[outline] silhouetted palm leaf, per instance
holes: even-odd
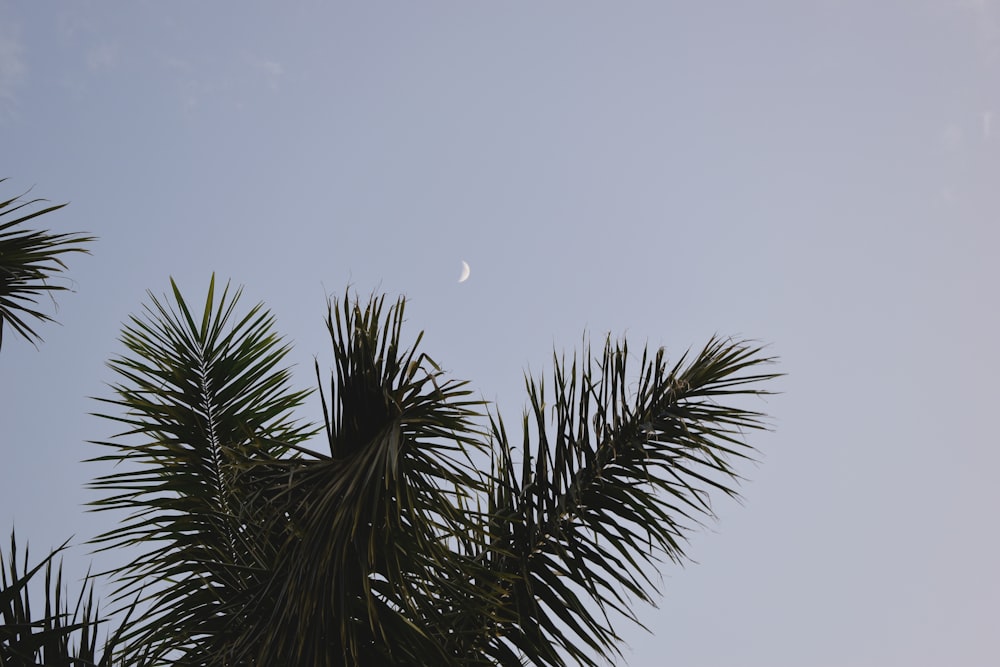
[[[720,401],[767,394],[754,386],[777,376],[755,370],[770,361],[756,345],[713,338],[694,359],[668,367],[662,349],[652,358],[643,351],[634,383],[626,365],[630,355],[625,344],[606,342],[602,354],[595,360],[585,345],[582,363],[555,358],[553,404],[548,409],[543,384],[527,378],[531,413],[524,418],[521,449],[517,453],[499,419],[492,422],[497,451],[490,499],[491,547],[480,556],[506,587],[506,601],[494,616],[508,620],[498,623],[488,652],[501,664],[514,664],[515,650],[537,665],[565,665],[567,655],[575,664],[594,665],[618,655],[619,638],[611,626],[611,611],[639,623],[631,609],[631,599],[652,602],[657,589],[651,575],[661,557],[677,562],[684,560],[684,530],[700,516],[711,517],[710,490],[733,496],[736,473],[729,459],[746,457],[750,450],[742,438],[747,431],[765,427],[760,413]]]
[[[104,400],[125,409],[125,415],[108,417],[127,427],[113,442],[102,442],[114,452],[96,459],[122,464],[123,470],[99,477],[92,486],[109,494],[93,504],[99,509],[124,509],[130,513],[122,526],[95,539],[105,549],[139,546],[140,556],[115,571],[119,601],[141,594],[140,603],[151,606],[133,622],[123,638],[132,646],[148,646],[154,661],[176,653],[195,664],[229,646],[226,638],[242,629],[235,624],[272,571],[275,547],[257,529],[264,521],[252,499],[255,495],[244,464],[255,460],[274,461],[310,434],[310,428],[295,424],[288,414],[307,394],[288,390],[289,371],[278,366],[288,350],[272,331],[273,318],[259,304],[241,316],[234,315],[241,291],[229,297],[228,286],[216,303],[213,277],[201,317],[195,319],[173,281],[173,304],[165,303],[153,296],[144,318],[132,317],[121,338],[129,352],[109,364],[123,380],[114,386],[118,398]]]
[[[323,403],[330,454],[293,461],[268,492],[280,503],[279,517],[290,517],[296,532],[282,550],[274,586],[275,613],[258,664],[273,664],[283,656],[295,664],[328,665],[365,664],[462,664],[470,658],[459,651],[467,644],[453,633],[463,614],[481,615],[500,602],[500,588],[490,591],[476,575],[487,572],[470,557],[483,546],[485,518],[474,510],[474,503],[486,493],[485,478],[472,467],[468,452],[485,449],[483,434],[475,425],[482,401],[470,399],[466,383],[446,380],[438,366],[418,349],[420,338],[409,348],[402,345],[403,300],[384,310],[384,298],[374,299],[364,308],[347,298],[340,304],[330,304],[327,323],[333,344],[335,368]]]
[[[36,208],[45,200],[37,199],[24,201],[20,197],[0,202],[0,346],[2,346],[5,325],[33,344],[42,340],[29,323],[31,319],[51,322],[51,317],[36,309],[37,299],[43,294],[66,290],[68,286],[50,281],[55,275],[66,268],[61,255],[73,252],[90,252],[83,247],[94,238],[76,233],[54,234],[44,230],[32,230],[17,227],[35,218],[62,208],[65,204]]]
[[[33,567],[29,567],[29,556],[26,550],[22,566],[18,567],[16,538],[12,532],[8,560],[0,552],[0,667],[23,667],[41,665],[49,667],[141,667],[146,664],[142,655],[125,655],[117,662],[112,660],[120,637],[121,627],[99,648],[98,631],[104,620],[98,618],[98,608],[93,599],[93,582],[89,575],[71,611],[64,593],[61,564],[56,570],[54,582],[52,566],[54,557],[66,548],[66,542]],[[44,606],[41,615],[32,611],[30,586],[34,577],[44,572]]]
[[[750,455],[743,434],[764,427],[762,414],[742,406],[771,375],[757,369],[772,360],[752,343],[714,339],[698,354],[669,367],[662,352],[642,354],[634,377],[627,367],[627,346],[609,341],[596,359],[585,345],[582,361],[556,359],[549,409],[542,383],[527,378],[530,405],[519,448],[512,444],[499,417],[489,415],[463,382],[447,379],[436,363],[402,340],[403,299],[386,308],[383,298],[329,304],[327,323],[333,345],[334,367],[328,389],[321,391],[329,453],[304,447],[310,429],[296,426],[289,416],[304,394],[287,390],[288,371],[275,370],[285,352],[259,305],[242,318],[234,313],[238,295],[215,304],[213,281],[200,322],[193,318],[175,285],[172,306],[155,299],[144,318],[133,318],[122,337],[129,354],[111,362],[120,379],[111,402],[126,414],[108,417],[127,425],[102,460],[125,464],[125,469],[99,478],[93,486],[109,494],[95,505],[130,512],[122,526],[98,538],[109,547],[140,547],[142,555],[116,571],[124,597],[144,589],[148,609],[122,635],[133,650],[144,646],[160,665],[593,665],[619,656],[614,616],[635,620],[632,602],[654,600],[654,569],[661,559],[681,561],[686,530],[711,515],[710,491],[734,496],[735,460]]]

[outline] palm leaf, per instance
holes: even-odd
[[[537,665],[593,664],[620,657],[620,639],[611,626],[615,614],[639,623],[631,608],[634,600],[652,602],[657,591],[651,574],[662,559],[682,562],[687,529],[712,516],[710,491],[736,496],[734,459],[747,458],[752,451],[743,439],[746,432],[766,427],[761,413],[741,407],[747,397],[766,395],[757,385],[777,376],[756,370],[771,361],[757,345],[713,338],[694,359],[668,367],[662,349],[652,357],[644,350],[635,383],[630,383],[627,344],[607,341],[596,363],[585,345],[583,363],[555,358],[552,407],[547,406],[544,384],[527,377],[530,411],[524,418],[521,450],[517,453],[498,418],[492,423],[496,449],[493,486],[490,492],[491,545],[480,557],[506,586],[505,603],[493,616],[510,620],[498,623],[487,653],[504,665],[515,650]]]
[[[258,306],[239,317],[226,289],[216,305],[213,280],[201,319],[193,316],[175,285],[171,304],[153,298],[144,318],[133,318],[122,336],[129,353],[111,362],[119,377],[111,403],[126,414],[107,417],[126,426],[101,459],[126,468],[98,478],[93,485],[107,494],[96,506],[130,512],[122,526],[97,538],[104,548],[141,547],[142,556],[113,572],[121,582],[117,597],[138,596],[148,608],[121,636],[130,650],[145,649],[156,664],[201,665],[591,665],[620,656],[613,618],[620,616],[638,622],[631,605],[657,594],[653,573],[662,560],[683,561],[686,532],[712,515],[711,494],[736,495],[736,461],[751,456],[745,433],[765,427],[763,415],[745,407],[746,399],[767,394],[757,385],[776,376],[758,369],[772,360],[753,344],[713,338],[700,353],[669,366],[662,351],[643,354],[633,377],[626,345],[607,342],[598,358],[585,346],[581,362],[556,358],[549,408],[544,384],[526,377],[529,401],[518,449],[464,382],[447,379],[436,362],[402,340],[403,299],[387,307],[384,299],[331,301],[327,319],[335,363],[328,384],[320,381],[328,453],[304,446],[310,432],[288,416],[304,395],[287,389],[287,370],[276,370],[286,350],[270,330],[272,319]]]
[[[329,305],[327,323],[333,345],[334,369],[323,402],[330,452],[290,462],[287,472],[277,477],[272,493],[297,529],[280,554],[283,577],[275,580],[273,627],[256,664],[275,664],[281,660],[308,665],[368,665],[478,664],[479,656],[465,654],[474,641],[454,634],[464,613],[480,616],[501,601],[475,575],[487,572],[468,555],[483,547],[483,517],[471,510],[470,501],[487,490],[483,478],[471,465],[468,452],[484,449],[483,434],[475,425],[483,402],[470,399],[466,382],[445,380],[439,367],[418,349],[420,335],[411,347],[402,344],[403,299],[385,309],[384,297],[370,300],[366,306],[347,298]]]
[[[99,649],[98,628],[107,621],[101,619],[93,595],[93,579],[88,574],[71,612],[69,600],[65,598],[61,562],[52,576],[54,557],[65,549],[68,542],[53,551],[33,567],[29,567],[29,555],[26,549],[22,566],[18,567],[16,535],[12,532],[8,559],[0,552],[0,667],[15,667],[42,665],[49,667],[142,667],[146,664],[142,655],[123,656],[121,663],[112,661],[120,637],[120,626]],[[41,615],[32,611],[30,583],[40,573],[44,573],[44,603]]]
[[[42,340],[29,322],[33,321],[52,321],[51,317],[36,308],[40,295],[69,289],[67,285],[50,281],[55,275],[67,268],[61,256],[74,252],[89,252],[84,246],[95,238],[77,233],[53,233],[43,230],[33,230],[18,227],[36,218],[62,208],[66,204],[37,207],[46,200],[23,200],[18,197],[0,202],[0,346],[2,346],[4,329],[7,325],[18,335],[35,344]]]
[[[94,539],[103,550],[136,546],[139,557],[111,572],[119,583],[116,600],[138,598],[145,612],[136,616],[123,636],[129,647],[147,647],[154,662],[182,653],[185,661],[199,664],[227,651],[229,635],[271,570],[272,548],[257,532],[262,520],[251,480],[245,473],[247,462],[277,460],[314,431],[291,420],[290,411],[301,403],[307,393],[288,390],[290,371],[279,366],[288,349],[272,331],[273,318],[260,304],[237,316],[240,289],[230,295],[228,285],[216,301],[214,276],[200,317],[191,311],[173,280],[171,301],[152,296],[144,317],[132,317],[121,338],[128,352],[109,363],[120,379],[113,387],[116,397],[102,401],[124,410],[124,415],[102,415],[126,428],[110,441],[99,443],[112,451],[93,460],[117,463],[123,470],[98,477],[91,485],[105,496],[92,504],[99,510],[122,510],[128,514],[119,527]]]

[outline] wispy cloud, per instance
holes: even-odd
[[[261,57],[250,52],[231,52],[179,56],[171,54],[161,55],[158,59],[159,68],[174,82],[181,109],[185,115],[192,116],[203,110],[224,108],[241,110],[246,105],[252,105],[262,95],[279,90],[281,81],[286,74],[285,67],[275,59]]]
[[[259,76],[263,77],[269,88],[276,90],[279,82],[285,71],[284,67],[278,62],[274,60],[259,57],[252,55],[247,55],[246,59]]]
[[[119,50],[116,44],[103,43],[88,50],[86,56],[86,62],[89,70],[94,71],[109,69],[117,66]]]
[[[985,110],[978,113],[978,118],[970,114],[966,119],[967,123],[950,122],[941,127],[938,133],[937,139],[939,147],[947,153],[956,153],[974,146],[977,141],[988,142],[992,141],[994,132],[995,114],[990,110]]]
[[[23,49],[19,38],[13,28],[0,26],[0,120],[13,113],[16,103],[16,91],[23,80],[27,69],[23,56]]]
[[[993,63],[1000,63],[1000,0],[959,0],[959,6],[971,16],[975,24],[976,38],[980,49],[986,58]]]
[[[965,143],[965,133],[962,127],[954,122],[944,127],[940,134],[940,144],[947,152],[955,152],[961,150]]]

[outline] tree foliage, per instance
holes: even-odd
[[[33,321],[52,321],[51,317],[37,308],[40,295],[68,290],[68,286],[52,279],[67,268],[62,256],[76,252],[89,252],[85,247],[94,237],[78,233],[53,233],[47,230],[37,230],[24,227],[25,223],[62,208],[65,204],[47,206],[42,199],[24,200],[21,196],[0,201],[0,346],[2,346],[4,330],[9,326],[16,334],[33,343],[41,342],[41,338],[32,326]]]
[[[116,639],[113,632],[105,646],[99,648],[98,631],[102,623],[93,596],[93,581],[88,576],[73,606],[63,583],[61,562],[53,574],[53,559],[67,547],[67,542],[32,567],[26,548],[23,562],[18,566],[16,535],[12,532],[7,557],[0,550],[0,667],[17,667],[41,664],[53,667],[110,667]],[[45,206],[42,199],[25,200],[18,197],[0,201],[0,347],[6,326],[30,342],[37,343],[42,339],[31,326],[30,321],[51,321],[51,317],[35,308],[41,295],[68,289],[67,285],[51,282],[66,267],[62,255],[74,252],[88,252],[84,246],[94,239],[81,233],[55,233],[23,227],[27,223],[66,205]],[[44,576],[41,611],[37,605],[32,609],[32,586],[37,593],[38,576]],[[139,665],[131,659],[128,664]]]
[[[494,409],[420,350],[421,333],[408,343],[403,335],[404,299],[330,300],[326,320],[334,360],[328,380],[316,365],[323,422],[314,426],[295,419],[309,392],[294,389],[285,359],[288,351],[263,303],[242,310],[240,289],[217,291],[213,277],[202,309],[191,308],[172,280],[169,296],[152,295],[142,315],[132,317],[122,332],[123,354],[109,362],[117,378],[100,414],[120,427],[92,460],[108,467],[91,485],[100,495],[93,508],[121,513],[120,524],[92,540],[98,548],[137,555],[110,572],[120,623],[99,643],[100,624],[91,575],[73,603],[53,562],[66,543],[35,565],[18,561],[14,535],[7,558],[0,552],[0,667],[250,666],[595,665],[621,658],[618,621],[640,622],[633,604],[655,601],[657,570],[665,562],[684,562],[687,531],[713,516],[712,496],[736,496],[737,464],[754,453],[745,436],[765,427],[764,415],[748,407],[748,398],[765,396],[771,358],[753,342],[713,338],[701,350],[669,364],[663,350],[630,352],[626,342],[606,338],[595,352],[586,338],[578,355],[555,357],[548,378],[525,377],[528,405],[515,438]],[[91,236],[26,229],[23,224],[63,207],[18,198],[0,202],[0,345],[5,326],[34,344],[41,340],[31,323],[52,319],[38,309],[38,297],[68,288],[55,281],[67,253],[85,252]],[[42,611],[32,610],[31,584],[44,572]]]
[[[468,383],[447,377],[438,364],[402,336],[404,300],[342,298],[327,306],[334,365],[327,382],[316,363],[324,421],[316,428],[293,418],[307,394],[292,388],[284,359],[289,348],[273,330],[273,317],[259,304],[240,314],[240,290],[216,292],[213,278],[203,309],[192,309],[173,283],[170,297],[156,298],[123,329],[124,354],[110,362],[118,378],[103,415],[122,427],[95,460],[116,467],[96,479],[97,509],[124,512],[123,523],[95,540],[104,549],[127,547],[141,555],[111,573],[118,582],[117,599],[123,604],[138,597],[143,610],[127,622],[121,638],[128,651],[147,651],[152,664],[201,665],[594,665],[620,657],[620,638],[613,626],[623,617],[639,622],[632,604],[656,599],[655,571],[662,561],[684,561],[686,531],[712,516],[711,495],[735,496],[737,461],[753,455],[745,434],[765,427],[764,415],[747,407],[747,398],[763,396],[772,358],[754,343],[717,338],[671,365],[662,350],[632,354],[624,341],[605,340],[596,354],[586,341],[578,356],[556,358],[548,380],[526,379],[528,407],[515,440],[491,406],[473,396]]]
[[[134,653],[119,652],[121,634],[133,611],[132,606],[124,610],[125,616],[115,630],[106,630],[102,642],[101,633],[109,624],[109,620],[100,616],[99,606],[94,597],[94,580],[88,573],[75,602],[70,598],[63,580],[62,562],[53,570],[54,558],[67,548],[68,540],[35,565],[30,565],[28,549],[19,567],[16,535],[12,531],[8,558],[0,552],[0,667],[34,667],[41,664],[47,667],[143,667],[148,664],[144,648]],[[42,591],[43,603],[41,612],[32,609],[33,588],[40,573],[44,578]]]

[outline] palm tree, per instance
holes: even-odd
[[[9,326],[14,332],[32,343],[40,342],[41,338],[29,324],[30,320],[51,321],[51,317],[36,309],[37,298],[43,294],[67,290],[69,286],[51,281],[54,276],[67,268],[61,256],[75,252],[89,252],[85,247],[94,237],[76,233],[52,233],[46,230],[30,230],[19,226],[38,217],[63,208],[65,204],[38,207],[46,201],[39,199],[23,200],[20,196],[0,202],[0,346],[2,346],[5,325]]]
[[[54,558],[67,547],[68,541],[31,566],[26,548],[23,561],[18,564],[16,535],[12,532],[8,554],[0,553],[0,667],[17,667],[42,664],[52,667],[110,667],[117,640],[114,632],[102,651],[99,647],[98,630],[102,623],[93,595],[93,581],[88,575],[74,604],[63,584],[61,563],[53,570]],[[30,342],[36,343],[42,340],[30,324],[30,320],[51,321],[51,317],[35,309],[39,295],[68,289],[67,285],[50,282],[55,275],[66,268],[61,256],[73,252],[89,252],[84,246],[94,239],[81,233],[61,233],[23,228],[25,223],[61,208],[66,205],[40,206],[45,200],[16,198],[0,201],[0,346],[5,325]],[[37,578],[43,576],[41,612],[32,609],[32,590],[38,593]],[[143,658],[137,655],[130,665],[140,664]]]
[[[143,611],[127,622],[121,639],[132,650],[147,650],[153,665],[595,665],[621,657],[617,620],[638,621],[632,605],[658,595],[652,573],[664,560],[683,561],[686,531],[712,516],[710,494],[735,495],[736,462],[753,454],[743,435],[765,427],[763,415],[744,406],[747,398],[769,393],[758,385],[776,376],[760,369],[773,360],[753,343],[713,338],[700,351],[669,365],[662,350],[632,355],[624,342],[606,340],[595,355],[586,341],[579,356],[557,357],[549,384],[527,377],[528,406],[517,439],[465,382],[450,379],[419,347],[422,334],[407,346],[402,335],[404,301],[341,299],[328,302],[327,324],[333,347],[333,368],[328,384],[316,366],[324,418],[318,429],[293,418],[308,392],[292,390],[284,358],[288,351],[262,304],[239,311],[240,290],[223,289],[217,297],[214,276],[202,309],[191,309],[173,282],[169,296],[155,297],[123,330],[124,353],[110,362],[118,378],[103,415],[118,424],[122,432],[101,443],[106,453],[94,459],[116,467],[95,479],[96,509],[125,511],[122,523],[94,540],[103,549],[127,548],[138,556],[114,570],[117,601],[138,600]],[[308,443],[321,433],[322,449]]]
[[[31,567],[27,551],[19,568],[17,538],[12,532],[8,559],[0,552],[0,667],[16,667],[42,665],[49,667],[137,667],[143,663],[143,655],[125,657],[119,662],[112,662],[122,627],[108,637],[106,642],[99,642],[99,630],[105,620],[100,618],[97,604],[94,599],[94,581],[87,575],[84,586],[72,606],[63,583],[61,562],[53,572],[53,559],[68,546],[68,541]],[[38,574],[44,574],[43,606],[40,614],[32,611],[31,585]]]

